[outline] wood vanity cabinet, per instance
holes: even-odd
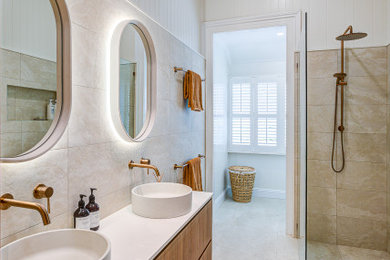
[[[180,232],[168,245],[155,259],[158,260],[211,260],[212,256],[212,249],[211,245],[212,233],[212,203],[211,199]]]

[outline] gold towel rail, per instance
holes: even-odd
[[[179,168],[183,168],[189,164],[177,165],[179,164],[174,164],[174,168],[175,170]],[[205,155],[199,154],[198,153],[198,157],[202,159],[203,158],[205,158]]]
[[[182,67],[176,67],[175,65],[174,70],[175,74],[176,73],[180,71],[187,72],[187,70]],[[206,79],[202,79],[202,82],[206,81],[204,80]]]

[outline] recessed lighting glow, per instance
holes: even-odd
[[[284,34],[284,32],[279,32],[278,31],[277,36],[283,36]]]

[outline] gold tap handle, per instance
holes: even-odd
[[[50,199],[48,196],[47,201],[47,207],[48,213],[51,213],[50,208]]]
[[[34,189],[33,193],[34,197],[34,198],[38,199],[47,198],[47,208],[49,214],[50,212],[50,197],[53,195],[54,191],[52,187],[47,187],[46,185],[42,184],[38,184]]]

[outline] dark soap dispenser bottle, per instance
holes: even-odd
[[[90,214],[88,210],[88,209],[85,208],[85,203],[83,199],[87,195],[80,194],[80,200],[78,203],[78,207],[74,213],[74,228],[79,229],[91,230],[90,229]]]
[[[95,196],[93,193],[93,191],[98,190],[95,188],[90,188],[91,192],[91,194],[89,197],[89,202],[86,206],[90,213],[90,221],[91,221],[90,225],[90,229],[94,231],[96,231],[99,229],[100,223],[100,210],[99,206],[95,201]]]

